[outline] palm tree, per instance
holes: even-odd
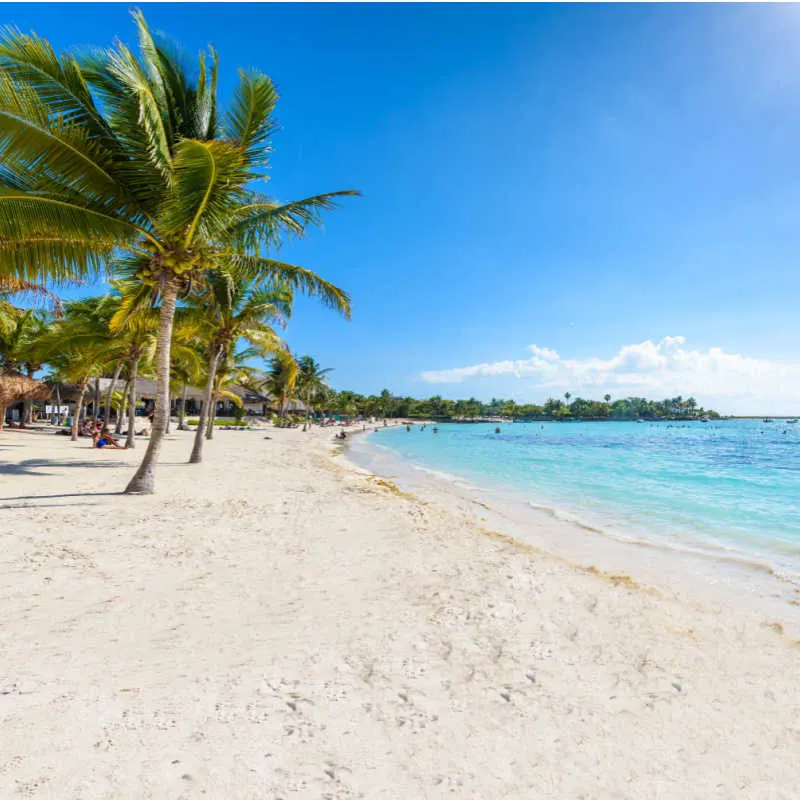
[[[28,309],[21,314],[10,341],[6,340],[6,346],[0,343],[0,361],[4,352],[7,359],[10,356],[17,360],[18,368],[29,377],[33,377],[36,372],[43,366],[38,351],[38,345],[40,341],[49,332],[50,318],[44,312]],[[23,423],[30,424],[32,420],[33,400],[27,399],[24,403]]]
[[[173,344],[171,371],[172,379],[171,392],[175,395],[181,394],[178,430],[189,430],[185,422],[188,387],[199,385],[202,374],[202,356],[200,350],[192,340],[190,331],[179,323],[177,339]],[[181,332],[182,327],[185,333]]]
[[[41,339],[48,333],[48,318],[42,312],[31,309],[25,310],[14,308],[5,321],[6,324],[0,325],[0,374],[22,373],[31,379],[42,366],[39,355]],[[32,418],[33,400],[29,397],[24,399],[24,408],[22,420],[25,424],[29,424]],[[5,409],[0,407],[0,424],[5,416]]]
[[[159,315],[147,304],[142,302],[138,295],[138,285],[123,281],[115,281],[113,285],[117,291],[115,311],[109,322],[110,331],[122,348],[120,361],[126,365],[128,397],[127,401],[128,417],[128,428],[126,438],[126,447],[132,449],[136,447],[135,431],[136,413],[136,383],[142,367],[151,368],[154,362],[157,347]]]
[[[237,385],[248,386],[254,386],[258,383],[259,375],[258,371],[248,363],[261,352],[256,348],[246,348],[242,350],[230,352],[219,362],[215,376],[211,403],[205,429],[205,439],[212,439],[216,417],[217,404],[220,398],[228,399],[241,409],[243,404],[240,396],[232,388]],[[201,429],[198,423],[198,431]]]
[[[229,400],[241,408],[243,404],[240,397],[232,388],[237,385],[244,385],[251,386],[255,384],[260,372],[248,362],[264,353],[258,349],[251,346],[245,349],[228,352],[224,358],[219,361],[214,379],[210,405],[205,425],[204,435],[205,439],[213,439],[214,428],[219,400],[224,398]]]
[[[288,351],[277,351],[272,359],[264,383],[268,392],[279,401],[279,412],[280,426],[284,424],[286,414],[287,404],[292,397],[294,392],[298,374],[298,367],[297,363]]]
[[[299,396],[303,398],[306,409],[303,431],[308,429],[309,416],[312,400],[318,397],[327,386],[327,376],[333,368],[324,368],[310,356],[303,356],[297,360],[298,370],[296,383]]]
[[[37,343],[36,356],[40,363],[47,363],[53,368],[55,377],[76,384],[78,393],[71,433],[73,441],[77,440],[79,423],[87,389],[91,378],[98,376],[121,357],[123,351],[119,342],[114,340],[109,331],[109,322],[113,309],[110,297],[104,297],[70,302],[66,305],[64,317],[53,324]]]
[[[567,402],[568,403],[571,397],[572,396],[570,392],[565,392],[564,395],[565,399]]]
[[[276,324],[283,325],[290,314],[293,295],[291,288],[284,284],[262,284],[235,270],[218,269],[206,278],[207,291],[197,296],[200,313],[195,317],[206,330],[208,345],[208,364],[204,397],[189,463],[198,463],[202,461],[204,431],[207,438],[213,438],[213,414],[216,378],[219,365],[234,355],[239,342],[244,339],[257,349],[254,354],[266,355],[284,346],[272,327]]]
[[[604,400],[606,403],[610,403],[611,399],[611,395],[607,393],[607,394],[604,395]]]
[[[345,391],[338,394],[335,399],[334,406],[336,412],[344,416],[355,416],[358,412],[358,408],[355,402],[352,392]]]
[[[50,310],[60,315],[63,309],[58,297],[41,285],[13,277],[5,276],[0,271],[0,336],[8,336],[16,327],[20,316],[25,311],[12,305],[9,298],[19,296],[24,300],[44,300]]]
[[[224,261],[254,275],[279,279],[349,314],[349,296],[311,271],[265,257],[265,249],[277,245],[283,235],[300,235],[347,192],[334,192],[283,204],[253,191],[252,182],[266,177],[277,92],[267,75],[242,71],[227,114],[221,114],[216,102],[217,54],[201,54],[196,78],[190,77],[172,44],[152,35],[141,13],[134,12],[139,44],[138,56],[121,42],[92,56],[57,55],[47,40],[9,28],[0,35],[0,225],[0,276],[22,280],[64,280],[98,274],[105,267],[139,282],[142,294],[160,304],[156,361],[157,394],[155,420],[147,451],[126,493],[153,493],[155,470],[169,411],[170,349],[175,311],[179,297],[190,292],[203,275]]]
[[[36,343],[45,333],[48,324],[45,317],[31,309],[15,309],[13,314],[9,319],[9,326],[0,330],[0,370],[25,370],[30,376],[38,367],[38,359],[35,353]]]

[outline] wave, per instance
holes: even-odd
[[[800,582],[800,573],[792,571],[771,562],[757,559],[752,553],[739,550],[714,542],[698,541],[698,546],[694,547],[666,541],[658,537],[650,539],[632,535],[626,535],[617,531],[588,523],[574,513],[528,500],[525,504],[532,509],[546,514],[557,520],[568,523],[589,532],[605,536],[628,545],[669,552],[686,554],[711,561],[728,563],[762,572],[794,585]]]

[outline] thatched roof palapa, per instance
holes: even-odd
[[[0,407],[5,407],[21,401],[32,400],[47,400],[51,395],[51,391],[48,386],[18,372],[12,371],[0,372]]]

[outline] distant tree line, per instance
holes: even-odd
[[[519,420],[637,420],[686,420],[706,418],[718,419],[720,415],[715,411],[702,408],[693,397],[685,398],[681,396],[655,401],[639,397],[631,397],[614,400],[607,394],[602,401],[584,399],[565,392],[564,399],[550,398],[542,405],[532,404],[519,404],[512,400],[494,398],[486,403],[473,398],[465,400],[449,400],[437,395],[429,398],[397,397],[385,389],[378,395],[366,396],[349,391],[329,391],[319,402],[320,409],[333,413],[353,416],[450,420],[471,420],[483,418],[501,418]]]

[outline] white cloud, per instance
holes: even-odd
[[[596,397],[608,392],[616,396],[641,394],[656,399],[667,396],[692,395],[711,406],[714,398],[724,399],[725,403],[713,406],[730,413],[797,413],[800,409],[800,363],[784,363],[754,358],[712,347],[705,351],[687,349],[685,337],[669,336],[656,343],[650,341],[624,346],[611,358],[564,359],[554,350],[536,345],[528,345],[529,358],[423,372],[420,377],[426,382],[439,384],[461,383],[469,379],[504,376],[517,379],[525,379],[531,395],[537,390],[554,393],[568,390],[574,394]]]
[[[546,348],[542,348],[536,345],[529,345],[527,349],[535,355],[533,356],[538,356],[548,361],[555,361],[559,359],[559,354],[554,350]]]

